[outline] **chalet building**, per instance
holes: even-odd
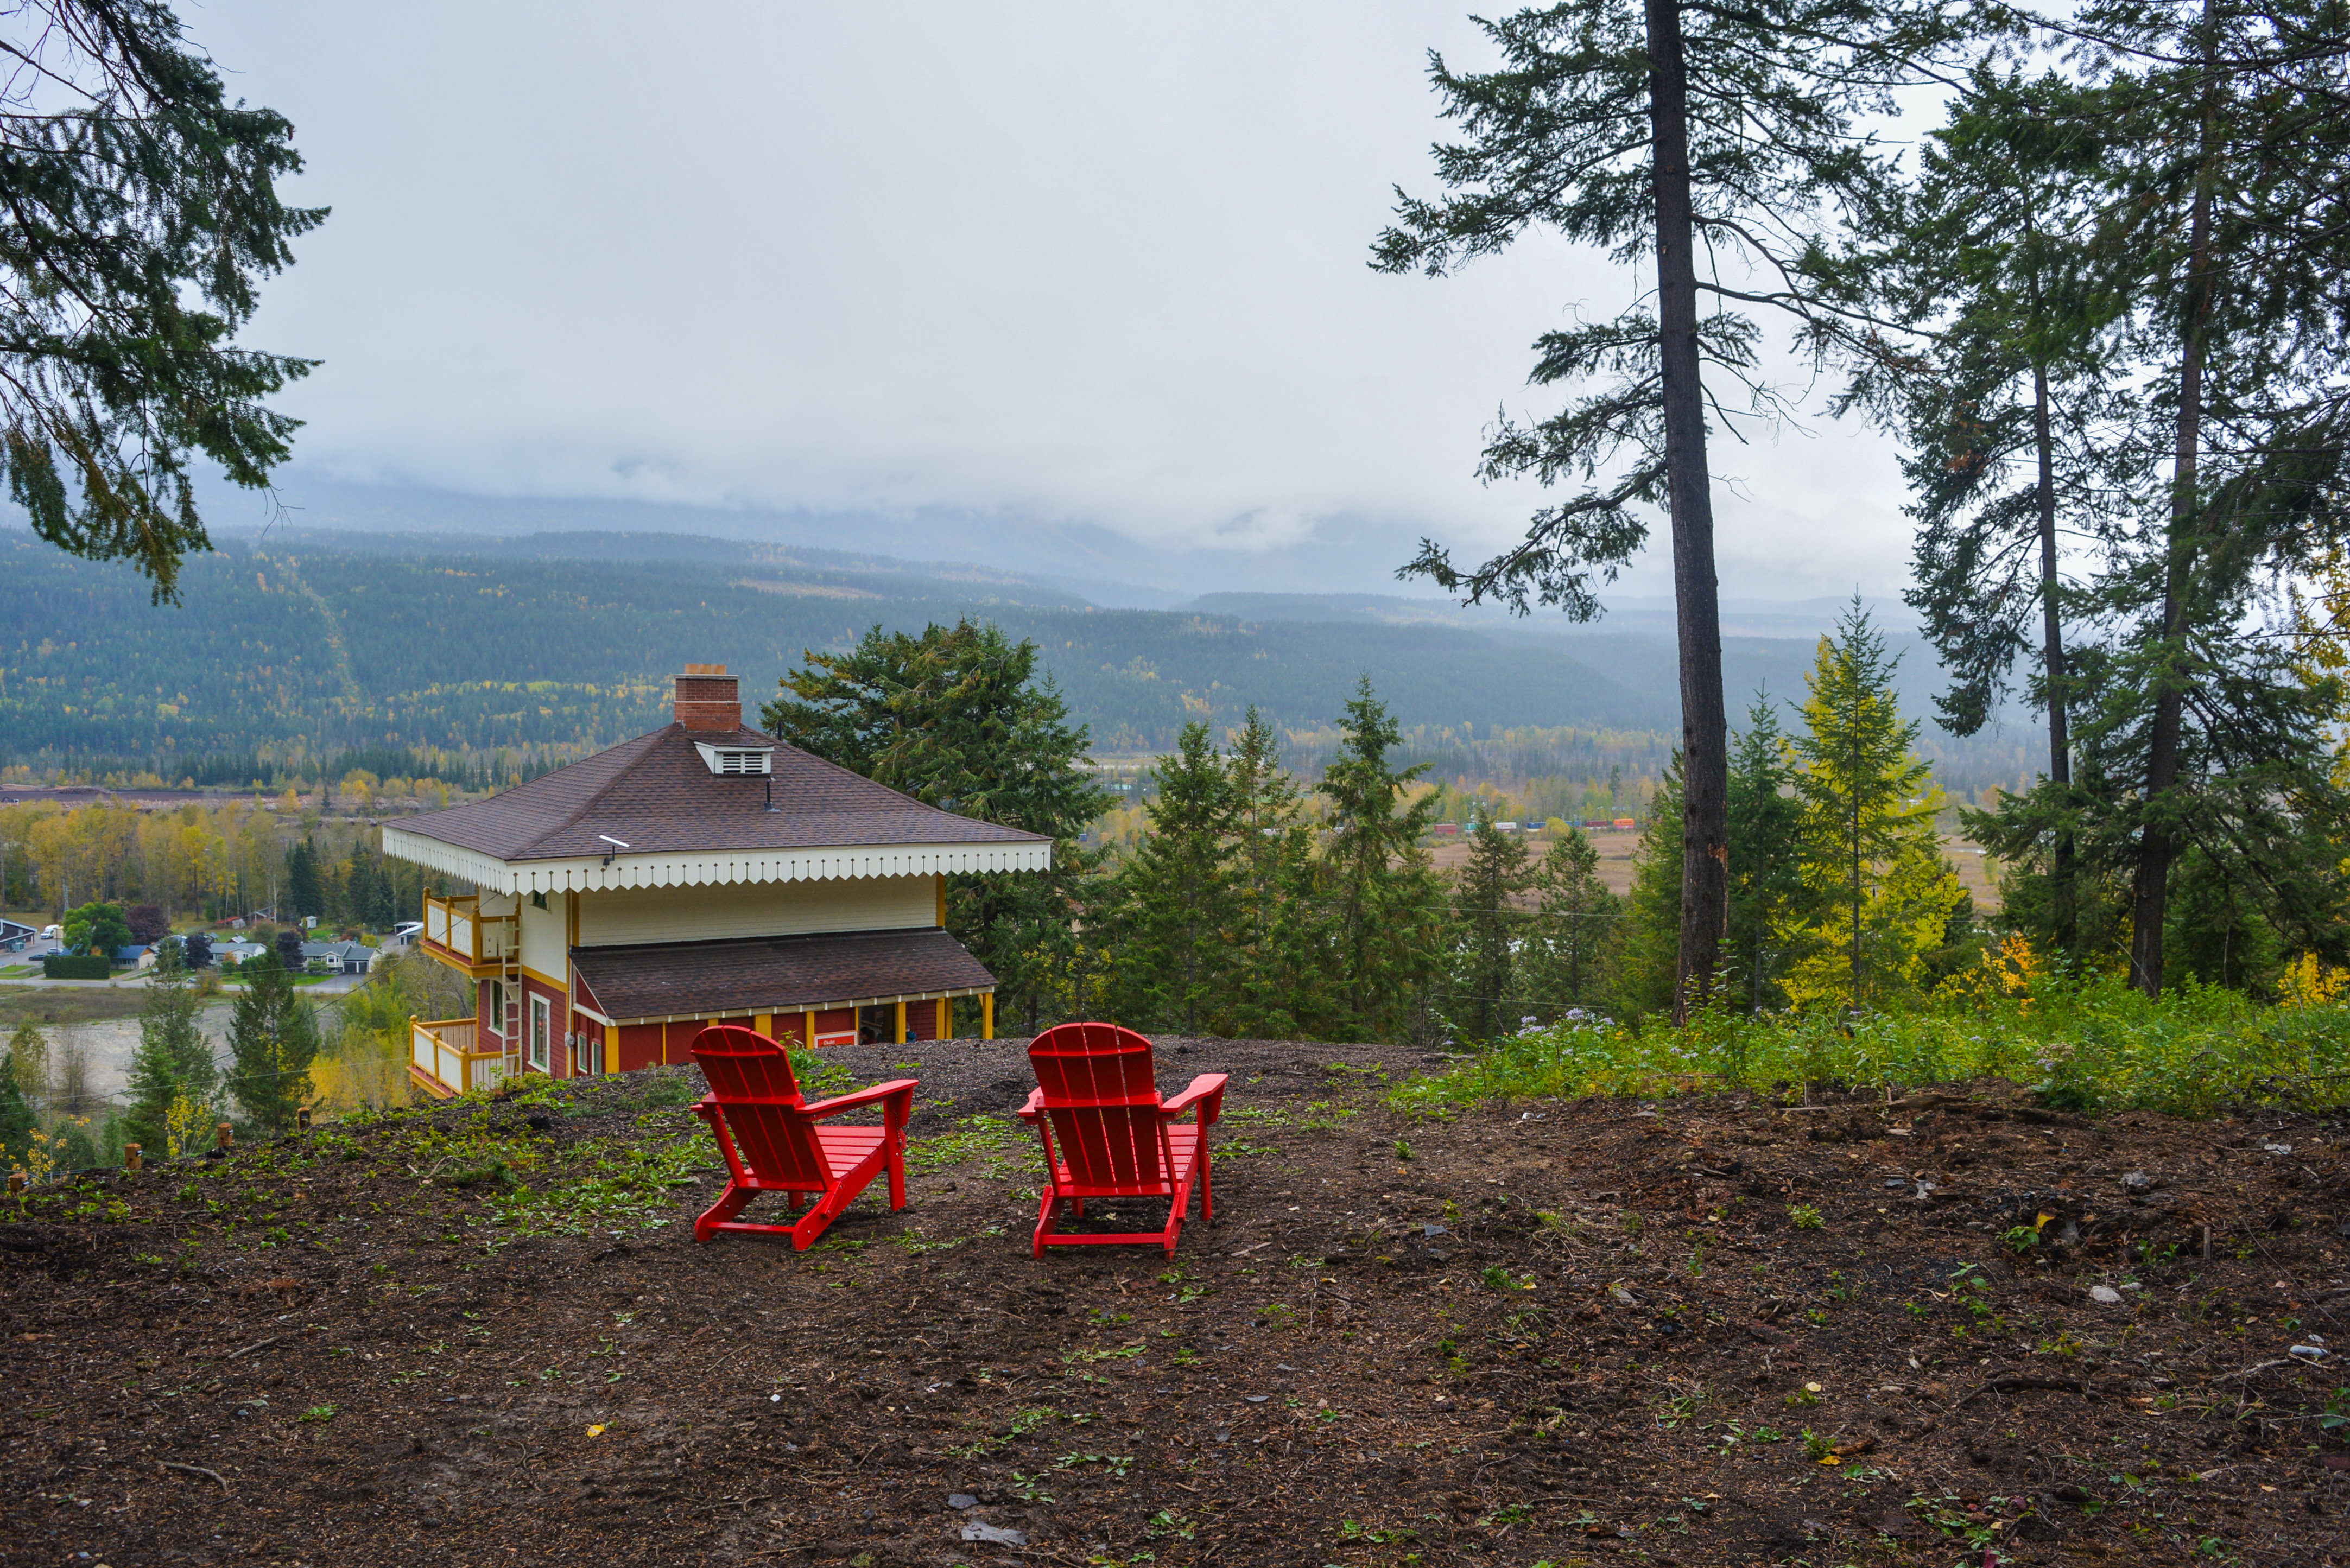
[[[676,678],[673,723],[482,801],[421,815],[382,829],[384,852],[442,871],[474,891],[426,900],[415,948],[474,981],[473,1016],[412,1023],[411,1075],[428,1092],[442,1096],[485,1087],[514,1073],[574,1077],[687,1061],[690,1041],[706,1023],[726,1018],[811,1045],[952,1036],[960,1021],[993,1039],[993,978],[944,928],[947,875],[1050,868],[1049,838],[938,810],[743,725],[737,680],[722,666],[691,666]]]

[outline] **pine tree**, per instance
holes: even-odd
[[[201,1002],[191,974],[166,948],[150,981],[140,1025],[140,1041],[134,1049],[127,1077],[130,1100],[125,1111],[123,1137],[161,1158],[169,1148],[168,1118],[173,1103],[183,1097],[200,1105],[209,1104],[218,1091],[218,1072],[201,1026]]]
[[[1580,829],[1569,827],[1553,839],[1534,880],[1539,903],[1525,941],[1526,962],[1523,985],[1538,1016],[1553,1017],[1568,1007],[1596,1005],[1607,987],[1605,958],[1614,946],[1622,904],[1606,887],[1598,872],[1598,850]]]
[[[1659,783],[1634,859],[1634,880],[1626,901],[1615,980],[1618,1006],[1634,1014],[1676,1011],[1679,975],[1682,867],[1682,786],[1680,753],[1676,750]]]
[[[1900,718],[1892,680],[1896,662],[1857,597],[1833,636],[1822,638],[1803,711],[1807,729],[1793,741],[1805,885],[1814,901],[1807,918],[1783,932],[1805,949],[1782,982],[1798,1005],[1840,1000],[1854,1009],[1885,1000],[1918,981],[1926,955],[1945,945],[1949,919],[1963,896],[1940,857],[1935,819],[1942,803],[1927,765],[1913,753],[1918,724]]]
[[[1505,419],[1483,455],[1485,478],[1608,479],[1535,514],[1523,541],[1473,569],[1462,570],[1431,540],[1408,566],[1471,601],[1499,597],[1523,612],[1531,597],[1584,620],[1598,612],[1596,592],[1645,542],[1648,507],[1660,507],[1670,524],[1680,660],[1685,808],[1676,1011],[1702,997],[1714,981],[1727,895],[1727,737],[1706,424],[1741,387],[1752,414],[1775,414],[1779,397],[1757,369],[1761,328],[1738,309],[1758,304],[1791,312],[1815,340],[1845,337],[1833,289],[1814,276],[1824,206],[1870,204],[1887,172],[1856,120],[1889,108],[1888,88],[1907,77],[1903,56],[1936,43],[1941,8],[1898,0],[1763,0],[1730,8],[1673,0],[1566,0],[1479,24],[1502,59],[1492,73],[1460,74],[1431,55],[1430,76],[1464,139],[1436,150],[1441,200],[1403,199],[1374,254],[1380,271],[1442,273],[1542,227],[1623,260],[1654,258],[1654,287],[1616,319],[1546,333],[1536,343],[1535,383],[1605,383],[1532,427]]]
[[[1523,842],[1502,832],[1489,821],[1481,823],[1471,839],[1469,858],[1454,877],[1451,902],[1452,969],[1450,1012],[1453,1024],[1471,1041],[1486,1042],[1517,1028],[1523,1005],[1516,981],[1516,947],[1528,923],[1528,912],[1514,906],[1516,898],[1532,887],[1535,877]]]
[[[1435,810],[1432,794],[1405,802],[1406,786],[1419,777],[1422,768],[1394,769],[1388,755],[1400,742],[1400,732],[1365,675],[1345,708],[1339,754],[1326,771],[1320,790],[1332,807],[1334,836],[1322,863],[1322,883],[1333,929],[1334,1031],[1340,1039],[1398,1040],[1407,1033],[1435,971],[1443,909],[1443,891],[1419,841]]]
[[[1156,791],[1144,805],[1149,830],[1118,872],[1118,963],[1113,991],[1120,1018],[1190,1034],[1217,1033],[1232,997],[1234,939],[1240,915],[1231,865],[1232,801],[1230,782],[1204,721],[1184,725],[1175,755],[1161,759],[1151,771]]]
[[[1294,1038],[1321,1032],[1329,1014],[1328,932],[1316,884],[1314,829],[1303,815],[1303,791],[1279,763],[1279,737],[1253,705],[1227,753],[1232,831],[1236,839],[1232,859],[1237,946],[1231,1017],[1234,1034],[1260,1038]]]
[[[782,694],[761,710],[761,725],[779,738],[932,805],[1050,836],[1055,842],[1052,871],[959,875],[949,881],[949,928],[996,977],[1001,1002],[1037,1024],[1050,975],[1066,972],[1077,939],[1075,917],[1090,861],[1077,839],[1115,799],[1081,763],[1089,746],[1087,726],[1069,724],[1067,704],[1050,676],[1037,677],[1035,642],[1009,643],[998,628],[965,618],[951,628],[930,624],[920,634],[888,633],[877,625],[847,655],[806,651],[804,665],[782,678]]]
[[[296,1110],[308,1102],[312,1090],[310,1068],[320,1045],[315,1012],[296,993],[286,972],[271,952],[248,960],[239,971],[245,987],[234,1006],[227,1033],[232,1062],[226,1087],[250,1123],[272,1135],[292,1126]]]
[[[1730,778],[1731,864],[1727,961],[1742,976],[1745,1007],[1759,1012],[1777,997],[1781,932],[1796,920],[1805,900],[1801,839],[1802,805],[1791,791],[1794,774],[1787,754],[1787,740],[1768,698],[1760,695],[1749,711],[1747,726],[1734,741]]]
[[[2338,211],[2346,140],[2341,78],[2346,53],[2338,5],[2243,0],[2096,0],[2073,18],[2069,31],[2122,65],[2100,83],[2107,127],[2108,250],[2126,265],[2137,401],[2132,440],[2168,466],[2168,483],[2141,490],[2126,525],[2108,531],[2095,607],[2110,630],[2106,681],[2084,725],[2080,750],[2111,787],[2081,802],[2082,852],[2132,874],[2130,978],[2149,995],[2161,992],[2173,877],[2191,846],[2262,899],[2271,921],[2300,946],[2341,944],[2344,890],[2308,852],[2341,831],[2344,812],[2326,767],[2333,698],[2294,680],[2276,639],[2244,636],[2274,581],[2304,573],[2338,540],[2349,443],[2342,441],[2342,303],[2350,291]]]
[[[290,241],[324,220],[326,211],[283,206],[274,182],[303,167],[283,116],[227,99],[218,67],[186,40],[172,10],[151,0],[34,0],[9,11],[9,52],[40,88],[8,99],[0,131],[11,153],[0,169],[8,218],[0,293],[0,470],[40,536],[77,556],[132,561],[161,600],[172,599],[182,557],[209,549],[190,469],[201,459],[243,487],[265,488],[298,423],[262,400],[307,372],[312,362],[237,347],[232,338],[255,310],[258,280],[291,264]]]
[[[286,898],[295,915],[300,917],[321,917],[327,913],[317,851],[314,837],[307,836],[290,847],[286,854]]]
[[[1886,355],[1857,378],[1851,397],[1870,403],[1903,437],[1918,532],[1915,587],[1907,594],[1952,682],[1938,701],[1946,727],[1960,736],[1977,733],[2000,707],[2019,661],[2032,670],[2026,687],[2047,718],[2046,807],[2060,811],[2074,789],[2065,622],[2075,607],[2060,567],[2060,526],[2082,539],[2109,524],[2116,498],[2144,488],[2144,453],[2116,428],[2126,403],[2115,384],[2127,291],[2114,286],[2099,242],[2103,127],[2095,93],[2061,77],[2001,73],[1986,60],[1972,71],[1948,124],[1925,141],[1918,187],[1887,220],[1893,234],[1871,263],[1893,315],[1936,327],[1929,346],[1914,355]],[[2054,943],[2068,952],[2075,944],[2074,841],[2060,832],[2047,847]]]

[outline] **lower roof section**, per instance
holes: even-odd
[[[581,1005],[612,1024],[628,1024],[742,1012],[795,1012],[972,994],[994,990],[994,978],[946,929],[929,928],[571,950],[570,958]]]

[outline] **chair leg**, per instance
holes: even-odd
[[[1202,1222],[1213,1222],[1211,1177],[1204,1128],[1201,1137],[1198,1154],[1198,1173],[1201,1195]]]
[[[804,1251],[816,1241],[854,1199],[857,1193],[843,1182],[820,1197],[805,1216],[792,1229],[792,1238],[795,1251]]]
[[[887,1159],[890,1210],[895,1211],[904,1209],[907,1203],[903,1157],[902,1134],[894,1137],[889,1144]]]
[[[754,1195],[750,1189],[740,1188],[731,1183],[715,1202],[695,1220],[694,1234],[696,1241],[707,1241],[716,1234],[718,1226],[731,1220],[743,1210]]]
[[[1086,1200],[1082,1198],[1076,1198],[1070,1200],[1072,1207],[1074,1218],[1080,1220],[1084,1220],[1086,1216]]]
[[[1057,1195],[1048,1189],[1043,1194],[1038,1222],[1034,1234],[1032,1254],[1035,1258],[1042,1259],[1047,1243],[1046,1239],[1055,1228],[1056,1219]]]

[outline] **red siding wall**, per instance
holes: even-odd
[[[662,1058],[662,1033],[666,1024],[622,1025],[619,1030],[619,1065],[621,1072],[633,1071],[660,1064]]]
[[[912,1041],[931,1041],[939,1038],[938,1023],[940,1003],[932,1002],[909,1003],[907,1007],[908,1037]]]
[[[854,1031],[858,1026],[856,1009],[840,1009],[817,1012],[816,1033],[821,1034],[830,1033]]]
[[[552,1076],[571,1076],[571,1063],[565,1038],[568,1024],[568,1003],[563,991],[525,975],[519,983],[520,998],[517,1016],[519,1039],[516,1046],[522,1053],[525,1070],[537,1070],[531,1059],[532,997],[544,999],[548,1004],[547,1070]]]

